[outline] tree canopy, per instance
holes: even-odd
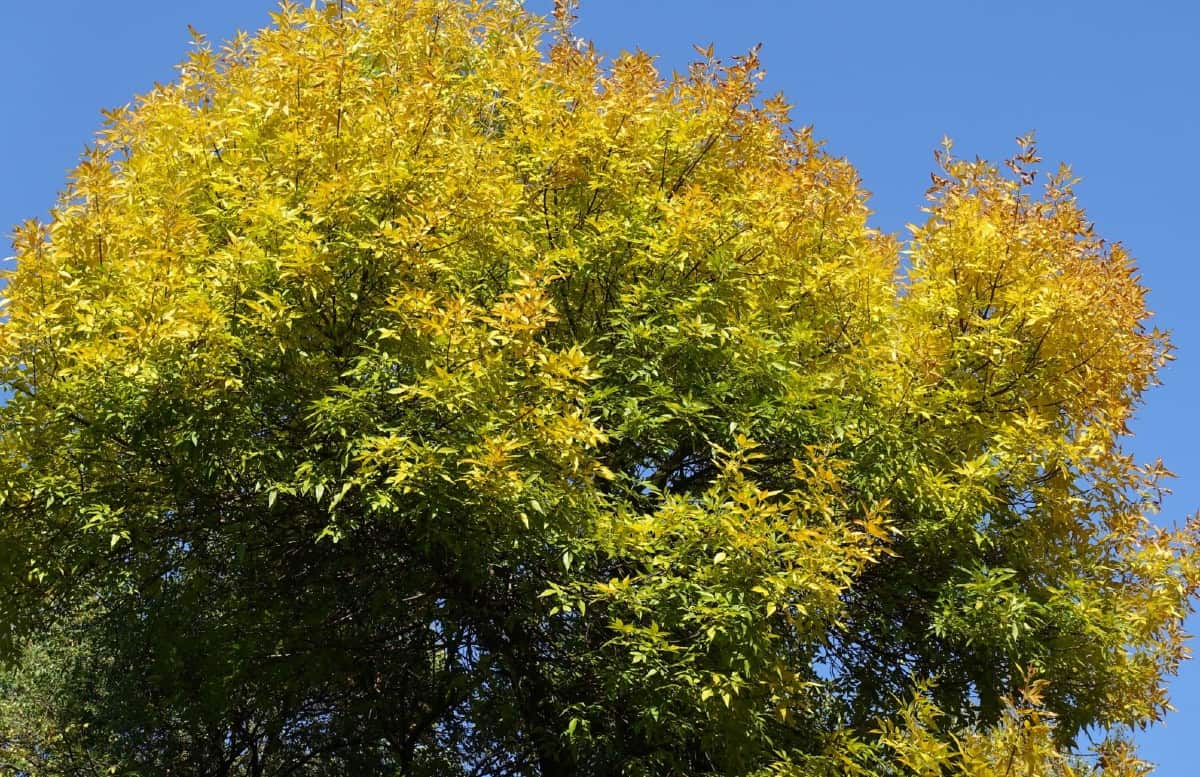
[[[783,98],[760,96],[757,52],[723,62],[705,49],[687,72],[665,77],[641,51],[607,62],[573,34],[570,3],[545,20],[509,1],[363,0],[279,8],[271,27],[215,47],[199,36],[177,79],[110,113],[47,222],[17,228],[0,344],[0,600],[0,770],[27,776],[616,775],[1144,775],[1127,732],[1159,720],[1168,706],[1164,682],[1185,655],[1181,625],[1200,583],[1197,523],[1167,531],[1150,522],[1167,470],[1126,453],[1127,423],[1171,349],[1150,318],[1131,257],[1098,236],[1074,197],[1069,169],[1043,175],[1031,138],[1003,165],[957,158],[945,144],[921,220],[904,240],[875,230],[856,171],[792,121]]]

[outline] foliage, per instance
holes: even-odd
[[[1167,532],[1149,523],[1166,470],[1137,464],[1121,449],[1127,422],[1170,351],[1165,335],[1148,327],[1143,291],[1127,254],[1094,234],[1062,169],[1037,188],[1036,151],[1028,138],[1006,169],[941,153],[924,221],[904,244],[873,229],[855,171],[792,123],[782,98],[761,99],[756,53],[722,64],[708,49],[687,73],[664,79],[644,52],[608,64],[572,34],[569,3],[546,21],[507,1],[363,0],[309,8],[286,2],[270,28],[214,49],[200,37],[175,82],[111,113],[48,222],[19,227],[0,343],[0,377],[12,396],[0,411],[0,615],[10,668],[0,684],[0,762],[16,774],[256,775],[1145,774],[1123,731],[1157,721],[1168,707],[1163,682],[1185,655],[1180,628],[1198,584],[1197,525]]]

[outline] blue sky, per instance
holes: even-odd
[[[1180,0],[1153,0],[1139,5],[1105,0],[953,0],[812,2],[797,0],[583,0],[579,31],[609,54],[638,47],[660,56],[661,69],[681,68],[694,54],[692,45],[714,43],[717,53],[732,57],[761,42],[767,92],[784,91],[799,123],[812,124],[832,152],[854,162],[872,196],[876,226],[892,232],[919,218],[934,149],[944,134],[954,139],[958,154],[1002,159],[1014,150],[1013,137],[1035,129],[1048,165],[1067,160],[1084,179],[1077,192],[1102,235],[1122,242],[1138,258],[1159,326],[1173,330],[1178,357],[1135,420],[1132,448],[1143,459],[1159,456],[1180,476],[1160,518],[1167,523],[1200,508],[1200,459],[1192,442],[1200,428],[1200,347],[1200,263],[1197,256],[1197,185],[1200,181],[1200,5]],[[0,145],[7,159],[0,189],[0,227],[44,213],[84,144],[100,124],[99,108],[121,105],[157,81],[169,80],[189,41],[187,23],[218,39],[266,24],[273,0],[60,0],[28,3],[11,1],[0,3]],[[1200,667],[1197,660],[1170,685],[1178,712],[1140,739],[1163,777],[1191,777],[1194,737],[1200,736]],[[528,0],[531,9],[547,10],[551,0]]]

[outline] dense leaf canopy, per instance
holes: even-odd
[[[722,63],[706,50],[688,72],[665,78],[643,52],[606,63],[572,33],[568,2],[546,21],[507,1],[366,0],[308,8],[285,3],[270,28],[215,49],[199,37],[177,80],[112,113],[48,221],[18,228],[0,348],[0,614],[7,669],[0,679],[0,770],[27,775],[992,775],[1143,774],[1125,731],[1158,720],[1168,706],[1163,683],[1184,655],[1180,627],[1198,583],[1195,525],[1168,533],[1149,523],[1166,471],[1123,453],[1126,423],[1169,353],[1127,254],[1098,237],[1073,197],[1069,170],[1043,176],[1028,138],[1004,168],[942,152],[923,220],[905,241],[875,231],[854,169],[792,124],[785,102],[760,96],[756,53]]]

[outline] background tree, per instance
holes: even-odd
[[[707,50],[688,73],[664,80],[644,53],[608,65],[572,34],[569,4],[546,22],[508,2],[366,1],[307,9],[285,3],[271,28],[214,50],[200,37],[179,78],[115,113],[74,174],[50,222],[20,227],[0,346],[0,374],[12,397],[0,412],[0,614],[12,667],[0,686],[0,758],[15,773],[189,775],[1142,774],[1122,730],[1155,722],[1168,704],[1162,682],[1183,657],[1180,625],[1197,587],[1196,525],[1168,533],[1148,523],[1165,469],[1138,465],[1121,451],[1126,422],[1170,349],[1149,318],[1130,258],[1092,233],[1063,169],[1036,188],[1038,156],[1027,138],[1006,169],[941,153],[925,219],[905,244],[872,229],[854,170],[792,124],[782,98],[761,99],[756,54],[722,64]],[[1091,759],[1077,748],[1093,732],[1111,733]]]

